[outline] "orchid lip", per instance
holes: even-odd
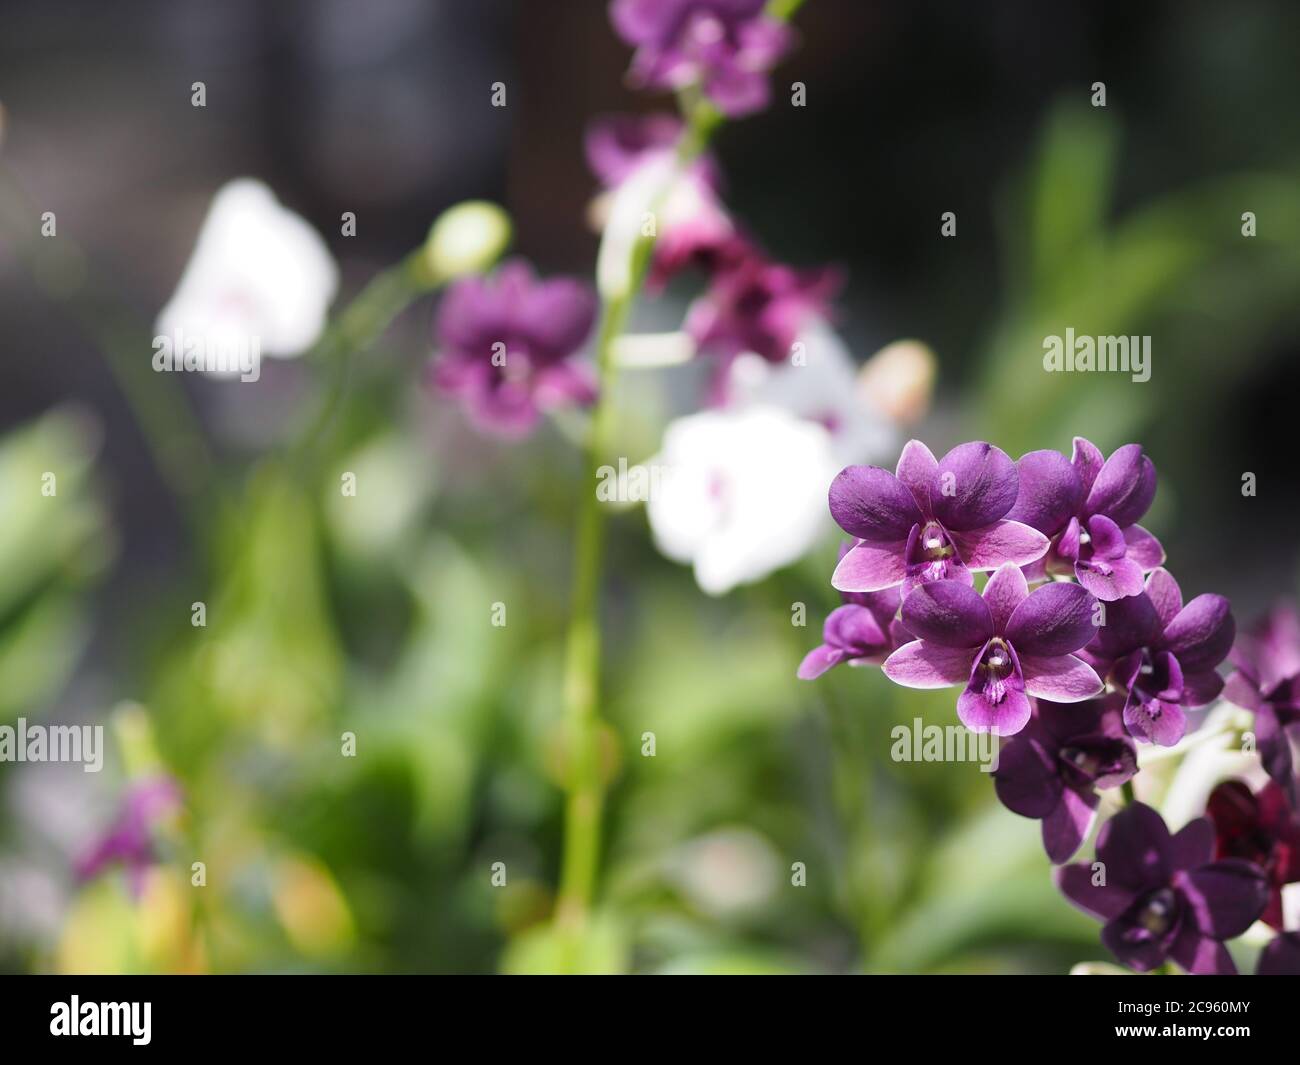
[[[1144,899],[1140,908],[1134,918],[1135,922],[1155,936],[1162,936],[1169,931],[1177,916],[1177,897],[1171,888],[1162,888],[1152,893]]]
[[[1091,752],[1081,747],[1066,747],[1061,750],[1060,756],[1064,761],[1075,769],[1089,777],[1095,777],[1101,766],[1100,760],[1095,752]]]
[[[978,684],[984,696],[991,704],[998,705],[1006,698],[1008,691],[1006,680],[1016,672],[1016,665],[1009,644],[1000,637],[992,637],[986,646],[975,669],[980,677]]]
[[[923,554],[927,562],[942,562],[954,556],[955,550],[948,538],[942,526],[935,522],[928,522],[922,532],[920,540]]]
[[[1157,662],[1150,648],[1143,648],[1139,667],[1132,687],[1145,703],[1168,696],[1176,700],[1181,694],[1181,686],[1175,687],[1168,662]]]
[[[1112,740],[1103,740],[1096,737],[1080,737],[1060,748],[1057,756],[1063,765],[1063,777],[1078,788],[1114,787],[1131,776],[1136,766],[1126,764],[1125,753],[1122,743]]]
[[[924,526],[917,543],[920,557],[919,565],[923,567],[926,578],[934,580],[943,579],[949,575],[948,564],[956,558],[956,550],[940,523],[930,521]]]

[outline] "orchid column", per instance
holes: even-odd
[[[633,182],[619,194],[621,198],[640,197],[639,204],[616,204],[604,233],[597,272],[601,306],[596,355],[599,392],[583,446],[588,478],[577,513],[571,617],[566,644],[564,691],[567,769],[563,859],[555,920],[565,946],[565,967],[578,969],[581,940],[590,912],[598,866],[604,787],[600,757],[599,678],[600,668],[599,598],[604,541],[604,516],[595,492],[598,468],[611,458],[613,413],[610,397],[616,376],[615,346],[644,283],[655,243],[655,227],[639,225],[643,217],[651,220],[678,178],[700,154],[724,115],[737,116],[765,107],[769,93],[766,72],[789,45],[790,31],[784,23],[801,2],[788,0],[765,7],[764,0],[745,0],[723,6],[703,0],[614,0],[609,11],[617,32],[636,49],[629,76],[636,85],[677,90],[685,124],[672,164],[653,182]],[[626,219],[637,222],[629,234]]]

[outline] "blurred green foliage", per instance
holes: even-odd
[[[110,563],[115,547],[103,502],[89,479],[98,444],[96,427],[84,411],[58,410],[0,440],[0,631],[0,723],[7,723],[45,702],[67,680],[89,638],[86,588]]]

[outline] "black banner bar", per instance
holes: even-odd
[[[16,977],[0,980],[0,1014],[7,1060],[14,1050],[45,1052],[71,1046],[92,1053],[111,1044],[134,1051],[277,1049],[329,1051],[331,1055],[370,1050],[407,1041],[413,1034],[443,1047],[477,1032],[495,1048],[499,1040],[526,1039],[541,1043],[583,1038],[623,1020],[644,1039],[645,1018],[659,1013],[666,1035],[687,1030],[807,1039],[846,1025],[861,1036],[924,1041],[926,1049],[969,1049],[995,1023],[1005,1039],[1016,1025],[1026,1025],[1026,1035],[1052,1032],[1080,1047],[1102,1043],[1235,1045],[1294,1047],[1296,986],[1287,980],[1171,977],[851,977],[842,991],[859,1003],[850,1016],[830,1008],[811,1014],[799,1004],[801,989],[789,978],[749,979],[742,993],[754,1002],[737,1017],[730,987],[705,994],[661,981],[639,986],[630,1000],[624,983],[583,977],[581,990],[553,978],[533,978],[524,989],[515,981],[489,989],[472,977],[294,976],[198,977]]]

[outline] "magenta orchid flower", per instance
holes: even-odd
[[[1053,573],[1072,575],[1102,601],[1112,601],[1140,593],[1144,574],[1163,564],[1166,555],[1158,540],[1137,523],[1151,505],[1156,489],[1156,468],[1137,443],[1121,446],[1108,459],[1087,439],[1076,436],[1071,460],[1052,450],[1029,452],[1018,461],[1019,496],[1007,516],[1031,526],[1053,539],[1051,548],[1028,574],[1032,581]]]
[[[542,409],[571,404],[588,404],[595,400],[595,381],[589,369],[569,358],[583,343],[592,326],[597,308],[593,292],[579,281],[563,278],[538,281],[529,266],[520,259],[502,265],[491,278],[467,277],[450,287],[440,308],[436,328],[441,350],[430,371],[437,387],[460,398],[470,418],[479,428],[514,438],[533,430]]]
[[[1215,835],[1208,819],[1195,819],[1172,837],[1159,813],[1143,803],[1133,803],[1105,823],[1098,836],[1095,863],[1079,862],[1056,869],[1056,885],[1076,907],[1105,922],[1100,939],[1122,964],[1141,973],[1152,970],[1170,958],[1191,974],[1234,975],[1237,969],[1222,942],[1244,933],[1263,911],[1269,894],[1264,874],[1254,865],[1239,858],[1211,861]]]
[[[1127,696],[1123,719],[1131,735],[1140,741],[1168,747],[1176,744],[1186,732],[1187,722],[1184,708],[1204,706],[1218,696],[1224,685],[1215,668],[1228,655],[1236,632],[1229,602],[1223,595],[1201,594],[1184,607],[1180,587],[1167,571],[1159,567],[1148,577],[1143,593],[1107,604],[1105,622],[1083,656]]]
[[[124,867],[132,895],[138,898],[143,890],[145,874],[155,862],[155,833],[157,825],[181,807],[182,794],[179,784],[166,775],[135,781],[128,787],[118,816],[76,863],[74,869],[77,879],[85,881],[98,876],[111,865],[119,863]]]
[[[845,661],[854,666],[881,665],[890,654],[912,638],[897,617],[900,601],[899,588],[872,593],[840,593],[844,604],[828,615],[823,628],[823,643],[809,652],[803,660],[797,672],[799,679],[812,680]],[[840,551],[841,559],[852,545],[845,542]]]
[[[1052,582],[1029,593],[1025,577],[1015,563],[1006,563],[991,576],[982,596],[960,580],[941,580],[920,585],[903,600],[902,625],[918,638],[895,651],[884,663],[883,672],[898,684],[917,689],[966,685],[957,702],[958,717],[969,730],[1007,736],[1020,732],[1031,718],[1030,696],[1071,704],[1099,695],[1104,686],[1092,668],[1071,653],[1083,647],[1093,635],[1094,597],[1078,585]]]
[[[794,35],[787,25],[765,13],[766,0],[613,0],[609,13],[616,32],[636,49],[628,77],[636,85],[675,90],[698,84],[724,114],[735,117],[763,109],[770,99],[769,71],[789,48]]]
[[[1058,865],[1072,857],[1092,829],[1100,799],[1098,791],[1118,787],[1137,773],[1136,747],[1126,733],[1122,721],[1123,698],[1113,695],[1075,705],[1064,705],[1040,699],[1028,724],[1002,748],[994,778],[998,798],[1007,808],[1024,817],[1040,820],[1043,843],[1049,860]]]
[[[884,592],[867,594],[860,598],[871,600],[870,604],[849,603],[838,607],[827,616],[823,630],[823,643],[806,654],[797,672],[799,679],[812,680],[843,662],[852,665],[880,665],[900,644],[908,639],[899,621],[893,617],[898,601],[898,589],[891,589]]]
[[[639,182],[655,187],[671,182],[656,211],[659,225],[646,284],[649,291],[660,291],[671,278],[688,267],[697,267],[711,273],[747,254],[745,242],[720,200],[721,175],[712,155],[703,154],[682,171],[679,167],[676,150],[684,129],[683,123],[672,115],[657,114],[645,116],[609,116],[592,121],[584,138],[588,164],[609,194],[609,201],[617,211],[618,191]],[[636,210],[632,220],[634,231],[639,235],[644,204],[640,195],[629,201]]]
[[[1300,724],[1300,617],[1293,606],[1285,604],[1278,606],[1238,639],[1229,656],[1236,669],[1228,678],[1224,690],[1225,698],[1254,713],[1256,738],[1262,763],[1269,776],[1282,787],[1292,805],[1296,805],[1300,786],[1295,775],[1290,736]]]
[[[720,363],[714,378],[714,399],[718,404],[726,401],[725,387],[731,363],[742,354],[751,352],[774,364],[789,360],[802,331],[830,317],[830,302],[842,285],[841,273],[832,268],[797,269],[769,260],[761,251],[740,237],[719,247],[715,260],[716,268],[707,291],[691,305],[684,327],[700,352],[717,357]]]
[[[629,179],[648,161],[663,155],[672,155],[685,127],[677,116],[664,113],[646,115],[616,115],[597,118],[588,126],[584,139],[584,149],[589,167],[606,188],[614,188]],[[717,166],[706,152],[692,164],[711,185],[716,185],[718,178]]]
[[[1019,481],[1015,465],[1006,453],[985,442],[965,443],[950,450],[940,462],[921,441],[911,440],[903,449],[894,474],[875,466],[849,466],[837,476],[829,491],[830,512],[840,527],[860,541],[837,565],[831,584],[840,591],[871,592],[902,584],[904,597],[924,582],[950,579],[973,585],[972,570],[993,570],[1009,562],[1023,566],[1040,559],[1050,543],[1045,535],[1026,524],[1004,517],[1016,502]]]

